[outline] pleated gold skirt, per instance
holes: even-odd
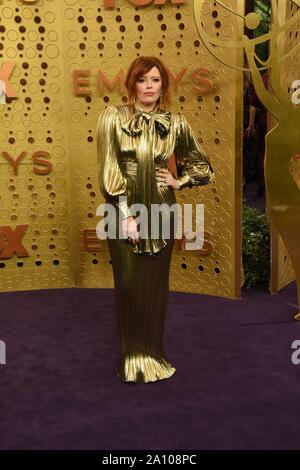
[[[125,382],[153,382],[171,377],[177,371],[165,357],[163,342],[166,313],[168,304],[169,286],[169,275],[172,252],[174,245],[174,219],[171,213],[170,228],[170,238],[166,239],[167,245],[154,256],[146,253],[133,253],[133,246],[123,239],[107,239],[112,263],[115,287],[115,299],[118,334],[120,339],[121,359],[120,369],[117,374],[119,378]],[[168,200],[170,204],[177,201],[172,191],[168,191]]]

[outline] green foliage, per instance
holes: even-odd
[[[255,0],[254,3],[254,11],[260,16],[261,20],[260,28],[263,33],[269,32],[268,31],[270,27],[271,19],[271,8],[270,1],[268,0]]]
[[[255,6],[254,10],[259,16],[261,21],[258,27],[254,32],[254,37],[258,37],[262,36],[270,31],[271,25],[271,9],[270,2],[265,0],[263,1],[255,0]],[[255,48],[256,53],[262,60],[266,61],[269,55],[268,44],[267,40],[261,44],[257,44]]]
[[[245,281],[245,287],[249,288],[257,284],[268,284],[270,275],[270,232],[266,214],[258,209],[251,208],[244,204],[243,219],[243,262]]]

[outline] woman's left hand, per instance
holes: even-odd
[[[156,170],[156,175],[157,181],[159,181],[162,187],[163,186],[170,186],[174,189],[178,189],[179,187],[179,182],[173,176],[169,170],[165,168],[161,168]]]

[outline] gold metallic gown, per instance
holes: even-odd
[[[151,112],[146,112],[136,105],[130,105],[109,106],[100,114],[97,129],[97,148],[99,183],[101,192],[107,203],[113,204],[117,213],[115,220],[117,235],[119,231],[119,217],[124,218],[132,214],[130,208],[135,203],[145,204],[150,213],[152,204],[166,204],[170,206],[176,202],[175,190],[168,186],[161,187],[156,178],[155,167],[166,167],[171,156],[175,155],[180,190],[195,185],[204,185],[212,181],[213,170],[190,126],[182,114],[167,112],[158,106]],[[152,382],[172,376],[176,370],[165,357],[163,347],[163,333],[168,300],[169,282],[169,271],[175,233],[173,211],[168,211],[162,217],[169,217],[170,225],[170,236],[165,239],[160,228],[156,238],[150,238],[151,216],[149,220],[149,237],[141,238],[135,246],[120,238],[107,238],[113,268],[118,329],[121,345],[121,364],[118,375],[124,382]],[[119,201],[119,196],[123,196],[123,200]]]

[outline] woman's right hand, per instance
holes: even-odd
[[[125,241],[128,239],[128,241],[134,244],[136,244],[139,240],[139,233],[137,229],[137,224],[133,216],[125,218],[121,221],[122,227],[122,231],[124,238],[125,236]],[[129,241],[128,237],[131,237]]]
[[[255,129],[254,125],[249,125],[245,132],[245,137],[248,138],[252,137],[255,133]]]

